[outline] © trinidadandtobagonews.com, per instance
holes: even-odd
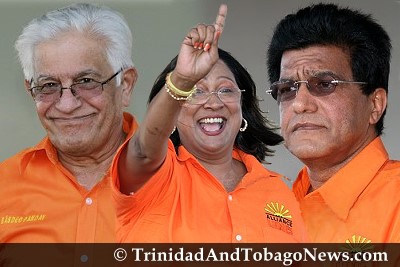
[[[299,251],[272,251],[265,247],[256,249],[249,247],[233,247],[224,251],[211,247],[199,247],[193,251],[193,247],[189,250],[184,247],[174,248],[170,247],[162,250],[154,248],[133,247],[129,249],[120,247],[114,251],[114,259],[119,262],[125,261],[136,262],[208,262],[271,262],[280,263],[285,266],[289,266],[296,262],[383,262],[388,261],[386,252],[364,252],[352,253],[345,251],[336,252],[318,251],[318,248],[299,248]]]

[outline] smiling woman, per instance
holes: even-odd
[[[265,169],[261,162],[272,153],[269,147],[278,144],[283,140],[268,123],[259,108],[255,85],[246,69],[229,54],[217,46],[226,14],[226,7],[222,5],[215,25],[200,24],[189,32],[183,42],[179,55],[172,60],[158,77],[150,93],[148,109],[144,121],[130,141],[123,146],[114,160],[112,175],[117,189],[114,196],[117,201],[117,212],[120,226],[117,230],[118,240],[123,242],[299,242],[306,239],[299,209],[293,195],[277,173]],[[280,215],[274,210],[283,211],[288,221],[276,220]],[[175,125],[177,129],[170,135]]]

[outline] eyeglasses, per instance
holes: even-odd
[[[196,88],[186,101],[188,104],[197,105],[205,104],[211,96],[213,94],[215,94],[221,102],[226,103],[231,103],[239,101],[241,96],[241,92],[243,92],[246,90],[242,90],[235,88],[221,88],[215,91],[210,92],[206,91],[200,88]]]
[[[279,81],[275,82],[271,85],[269,90],[265,90],[267,94],[271,94],[273,98],[279,102],[282,102],[294,99],[296,96],[299,89],[301,83],[306,83],[308,89],[311,94],[315,96],[323,96],[328,95],[334,92],[338,84],[346,83],[353,84],[367,84],[366,82],[346,81],[336,80],[330,76],[328,77],[312,77],[307,80],[301,81],[294,81],[290,80],[284,81]]]
[[[61,97],[64,89],[70,89],[72,94],[76,97],[80,97],[84,99],[89,99],[96,96],[100,95],[104,89],[103,86],[109,82],[117,76],[123,69],[120,70],[104,81],[100,82],[95,80],[91,78],[82,78],[77,82],[72,84],[68,87],[62,87],[62,83],[50,82],[46,83],[42,85],[35,86],[28,89],[36,102],[51,102],[58,101]]]

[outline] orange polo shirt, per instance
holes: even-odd
[[[180,243],[193,242],[220,242],[224,243],[251,242],[295,242],[304,241],[306,234],[297,201],[288,187],[281,179],[281,175],[269,171],[252,156],[236,149],[232,153],[234,158],[244,163],[248,172],[233,192],[228,193],[219,181],[204,168],[183,146],[179,146],[179,154],[177,156],[173,145],[170,140],[167,156],[162,166],[157,172],[144,186],[131,196],[120,193],[117,171],[118,152],[114,160],[112,170],[113,182],[116,186],[114,193],[116,204],[118,222],[117,227],[117,237],[119,242],[176,242]]]
[[[312,242],[327,242],[342,243],[347,241],[351,243],[363,243],[368,241],[375,242],[400,242],[400,161],[389,160],[387,152],[381,140],[378,136],[351,161],[334,175],[323,185],[307,195],[310,185],[306,167],[301,171],[293,186],[293,190],[300,204],[305,224]]]
[[[27,149],[8,159],[0,164],[0,243],[10,242],[45,243],[70,243],[115,242],[115,209],[111,199],[110,173],[90,191],[80,186],[73,175],[59,162],[56,151],[47,137],[34,147]],[[124,112],[123,130],[131,136],[137,127],[135,118]]]

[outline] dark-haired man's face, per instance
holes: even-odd
[[[310,93],[306,83],[301,83],[295,98],[280,102],[279,106],[280,110],[281,132],[288,150],[309,167],[328,168],[345,163],[370,142],[376,136],[373,124],[377,122],[373,118],[374,106],[371,97],[364,95],[360,89],[360,84],[342,83],[337,84],[336,88],[331,94],[320,96]],[[312,46],[304,49],[286,51],[283,55],[281,63],[280,80],[287,80],[304,81],[316,76],[320,77],[331,76],[336,80],[353,81],[349,54],[341,48],[333,46]]]

